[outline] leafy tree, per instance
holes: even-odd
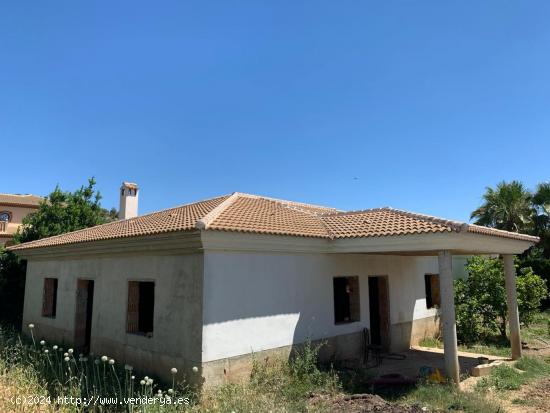
[[[469,277],[455,281],[455,297],[458,338],[463,342],[469,343],[498,334],[502,337],[506,337],[507,310],[503,263],[500,259],[475,256],[468,261],[467,268]],[[548,290],[544,281],[529,268],[521,268],[517,276],[517,284],[518,306],[521,322],[528,324],[540,306],[542,300],[548,296]]]
[[[484,203],[471,214],[471,219],[475,219],[476,224],[482,225],[504,230],[517,232],[529,229],[533,217],[532,194],[518,181],[513,181],[509,183],[503,181],[497,184],[496,190],[487,186],[484,196],[483,194]]]
[[[14,236],[14,243],[22,243],[65,233],[105,223],[116,219],[116,210],[108,211],[102,208],[100,202],[101,196],[99,192],[95,190],[95,181],[92,177],[87,184],[74,192],[63,191],[57,186],[51,194],[40,204],[38,209],[24,218],[22,226]],[[0,317],[20,328],[21,323],[26,267],[26,263],[10,252],[1,248],[0,253]]]
[[[100,202],[101,196],[99,192],[94,189],[96,182],[94,178],[89,178],[87,186],[83,186],[74,192],[62,191],[57,185],[54,190],[39,207],[37,211],[24,217],[22,226],[14,238],[14,243],[22,243],[65,233],[102,224],[113,220],[112,213],[102,208]]]

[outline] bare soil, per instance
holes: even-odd
[[[310,403],[313,412],[320,410],[329,413],[353,413],[376,412],[399,413],[419,413],[423,412],[422,408],[418,406],[407,406],[392,404],[386,401],[379,396],[371,394],[357,394],[349,396],[343,396],[332,397],[320,395],[313,396]]]

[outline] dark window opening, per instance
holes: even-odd
[[[128,310],[127,331],[130,333],[143,334],[151,337],[153,333],[154,313],[154,282],[147,282],[129,281],[128,298]]]
[[[427,309],[436,308],[440,308],[441,304],[440,297],[440,291],[439,274],[425,274],[424,278],[425,278],[426,303]]]
[[[353,276],[349,277],[335,277],[333,280],[334,305],[335,324],[354,322],[360,320],[359,284],[359,280],[357,276]]]
[[[58,278],[45,278],[44,280],[43,299],[42,316],[46,317],[55,318],[56,314],[57,296],[58,282]]]

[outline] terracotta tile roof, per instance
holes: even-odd
[[[132,218],[113,222],[81,230],[13,246],[10,250],[16,250],[64,245],[94,241],[147,235],[195,229],[196,222],[200,217],[204,216],[229,196],[223,196],[215,198]]]
[[[28,194],[22,194],[24,195],[16,194],[0,194],[0,208],[3,206],[33,207],[37,207],[45,198],[39,196]]]
[[[325,213],[333,213],[334,209],[328,209],[312,206],[297,205],[265,198],[242,195],[235,197],[234,201],[218,214],[206,229],[284,235],[289,235],[311,237],[328,237],[327,231],[318,214]]]
[[[240,193],[210,199],[137,217],[11,247],[12,250],[29,249],[102,240],[189,230],[213,230],[335,239],[344,238],[394,236],[412,234],[458,232],[465,231],[480,234],[537,242],[537,237],[498,230],[390,208],[382,208],[360,211],[344,212],[331,208]]]

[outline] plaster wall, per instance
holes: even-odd
[[[204,363],[301,343],[308,339],[315,340],[355,333],[369,326],[368,289],[368,276],[387,275],[389,280],[390,318],[392,326],[399,325],[400,333],[396,335],[392,333],[392,348],[397,349],[410,345],[410,338],[413,334],[413,320],[432,319],[436,316],[436,310],[426,308],[424,273],[437,273],[437,257],[425,257],[351,254],[292,254],[278,253],[205,251],[204,276],[202,361]],[[333,276],[359,276],[360,300],[360,321],[336,325],[334,321],[333,292]],[[403,333],[403,325],[409,325],[407,338],[407,327]]]
[[[201,357],[202,281],[203,254],[185,255],[132,255],[113,257],[97,257],[81,259],[33,260],[28,261],[23,322],[23,329],[28,333],[28,323],[35,324],[34,334],[37,339],[45,338],[50,344],[57,343],[66,347],[73,343],[75,327],[76,289],[78,278],[94,280],[94,295],[91,344],[91,352],[98,355],[107,355],[150,373],[167,377],[171,367],[176,367],[183,374],[194,366],[200,365]],[[128,285],[129,280],[155,281],[154,332],[151,338],[126,332]],[[41,317],[44,280],[47,276],[58,278],[57,313],[55,318]]]

